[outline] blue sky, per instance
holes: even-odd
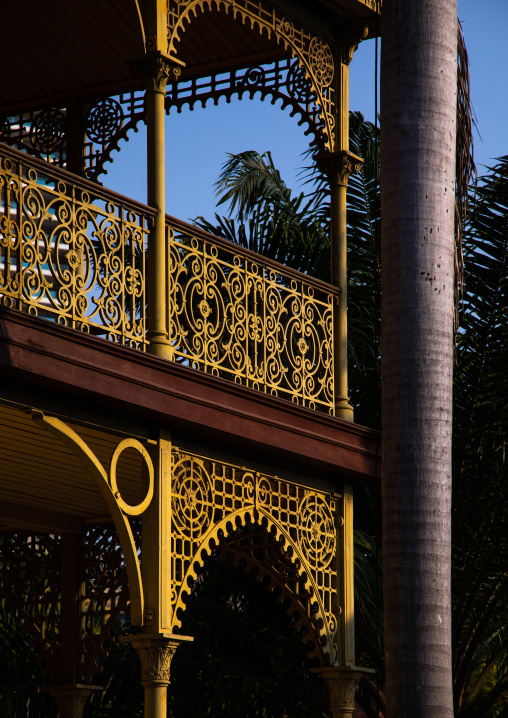
[[[219,105],[171,114],[166,121],[166,208],[168,213],[187,220],[199,215],[212,219],[215,206],[213,186],[228,152],[235,153],[245,150],[271,151],[275,162],[288,186],[295,190],[299,190],[298,171],[303,162],[301,155],[308,147],[309,140],[295,118],[268,101],[243,99],[229,104],[222,100]],[[484,165],[492,164],[491,159],[508,153],[508,52],[506,34],[508,23],[508,0],[458,0],[458,14],[463,26],[470,62],[472,100],[481,137],[475,136],[475,158],[480,176],[484,171]],[[146,198],[145,146],[146,136],[143,126],[116,155],[103,181],[106,186],[144,202]],[[375,43],[371,40],[361,44],[350,67],[350,106],[352,110],[360,110],[368,120],[374,120],[375,79],[374,75]]]

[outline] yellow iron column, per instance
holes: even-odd
[[[145,98],[147,129],[147,203],[157,211],[148,241],[148,274],[147,278],[148,312],[148,328],[149,352],[163,358],[172,359],[172,350],[168,335],[167,316],[168,289],[167,284],[167,248],[165,224],[165,133],[164,129],[165,119],[165,89],[170,78],[177,79],[180,73],[180,69],[175,62],[162,53],[157,51],[147,55],[143,62],[143,69],[147,82]]]
[[[362,676],[373,671],[355,666],[354,586],[353,504],[353,486],[345,482],[342,493],[337,503],[337,543],[338,585],[337,604],[339,639],[336,665],[320,667],[312,670],[321,675],[328,687],[330,703],[330,711],[332,718],[352,718],[355,708],[355,693]]]
[[[179,644],[193,638],[171,634],[172,618],[171,589],[171,473],[172,469],[171,440],[169,433],[161,430],[158,441],[152,443],[150,451],[154,468],[154,494],[149,506],[142,515],[141,569],[145,604],[142,632],[137,635],[125,637],[123,641],[131,643],[137,652],[141,662],[145,701],[145,709],[144,718],[167,718],[167,687],[170,681],[170,670],[172,658]]]
[[[335,92],[336,102],[334,146],[333,151],[324,151],[317,154],[316,159],[318,166],[326,175],[330,183],[330,205],[331,219],[330,230],[331,252],[331,282],[341,290],[340,298],[334,309],[333,324],[335,407],[335,416],[348,421],[353,421],[353,408],[349,402],[348,391],[347,310],[347,186],[350,173],[359,171],[363,162],[360,158],[349,152],[349,63],[352,57],[353,49],[350,39],[343,39],[335,59]]]
[[[337,539],[339,578],[338,583],[339,588],[338,601],[341,608],[339,624],[340,628],[339,645],[339,659],[340,665],[350,667],[355,665],[355,629],[354,606],[354,553],[353,530],[353,485],[344,482],[342,495],[338,502],[340,517],[338,522]]]

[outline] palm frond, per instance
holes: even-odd
[[[508,157],[502,157],[471,195],[467,222],[464,229],[465,286],[461,326],[457,346],[457,366],[455,374],[453,520],[454,543],[453,572],[454,613],[453,618],[455,696],[457,716],[498,715],[497,710],[508,698],[508,570],[506,562],[508,550],[508,520],[505,509],[508,498],[508,466],[506,454],[508,433]],[[498,648],[500,635],[504,636],[505,653]]]

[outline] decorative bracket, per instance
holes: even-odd
[[[343,44],[343,56],[342,60],[344,64],[349,65],[353,58],[354,52],[358,49],[358,45],[368,37],[369,33],[369,25],[364,25],[352,29],[344,35]]]

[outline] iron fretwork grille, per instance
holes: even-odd
[[[60,618],[60,537],[20,533],[0,535],[0,600],[2,607],[3,619],[11,626],[24,632],[28,641],[34,650],[42,669],[43,675],[54,681],[57,676]]]
[[[211,100],[217,105],[222,97],[229,102],[234,96],[265,99],[271,96],[273,104],[280,99],[282,108],[291,107],[291,116],[299,115],[299,123],[308,125],[304,133],[313,135],[311,144],[322,150],[327,146],[325,126],[315,88],[296,60],[285,58],[208,75],[184,78],[167,86],[165,104],[167,114],[174,110],[180,113],[186,105],[191,111],[199,103],[203,108]],[[134,90],[113,96],[100,97],[94,102],[79,107],[79,140],[75,139],[80,147],[80,173],[89,180],[98,181],[101,175],[107,173],[106,163],[113,161],[113,151],[120,151],[120,141],[129,139],[130,132],[137,131],[138,123],[146,121],[143,90]],[[10,115],[0,118],[0,141],[61,168],[69,168],[68,146],[69,142],[68,112],[65,106]]]
[[[35,651],[43,673],[51,683],[59,682],[61,636],[62,584],[61,562],[62,540],[59,535],[35,535],[26,533],[0,535],[0,599],[5,620],[25,633],[28,642]],[[76,593],[78,605],[79,624],[76,628],[76,643],[74,656],[77,661],[76,670],[79,682],[87,684],[95,682],[107,649],[107,644],[126,622],[129,610],[129,591],[124,560],[115,529],[110,526],[90,528],[78,545],[76,560],[78,568]],[[139,522],[133,522],[133,530],[139,535]]]
[[[251,100],[257,95],[262,101],[271,96],[273,104],[280,99],[282,108],[291,107],[291,116],[300,115],[299,124],[308,123],[304,134],[313,134],[311,145],[316,145],[323,150],[325,146],[324,126],[316,96],[311,84],[296,61],[287,58],[281,60],[248,66],[210,75],[184,79],[167,86],[165,105],[168,113],[175,107],[179,113],[186,105],[192,110],[198,102],[203,108],[211,100],[216,106],[222,97],[229,102],[235,94],[240,99],[247,95]]]
[[[332,287],[280,266],[252,253],[244,252],[231,243],[192,229],[174,221],[168,227],[169,263],[168,279],[169,284],[168,325],[174,360],[213,374],[311,408],[333,413],[333,300],[339,300]]]
[[[129,590],[126,570],[122,552],[116,531],[112,526],[89,528],[81,546],[81,563],[82,589],[78,602],[81,631],[80,637],[81,645],[80,680],[85,683],[92,683],[98,679],[93,675],[100,671],[102,660],[106,653],[105,643],[113,638],[114,633],[119,631],[128,619],[129,609]],[[137,543],[140,544],[140,522],[132,522],[132,527],[137,536]]]
[[[245,468],[184,452],[174,447],[172,477],[172,595],[174,628],[179,628],[187,596],[207,553],[221,546],[222,553],[230,550],[253,556],[256,550],[262,550],[261,563],[268,560],[276,584],[285,584],[305,615],[311,620],[322,651],[332,664],[337,654],[338,612],[337,600],[338,580],[336,527],[340,520],[336,498],[330,494],[309,489],[288,481],[249,470]],[[251,527],[256,523],[272,536],[271,545],[259,543]]]
[[[145,347],[145,251],[149,221],[149,210],[143,211],[136,204],[49,166],[3,148],[0,160],[0,303],[39,316],[137,348]]]

